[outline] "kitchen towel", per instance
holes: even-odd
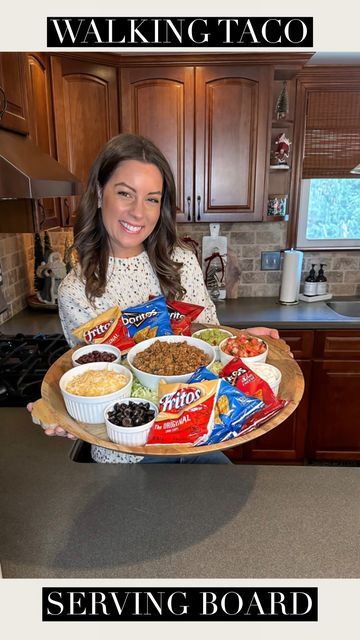
[[[285,250],[284,253],[283,268],[279,302],[285,304],[293,304],[298,302],[299,296],[301,273],[303,258],[303,252],[291,249],[292,250]]]

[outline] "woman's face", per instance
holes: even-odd
[[[161,199],[163,187],[163,180],[159,169],[153,164],[132,160],[127,160],[120,163],[104,187],[102,194],[102,219],[109,237],[110,245],[110,253],[115,257],[123,258],[136,256],[143,251],[143,242],[151,233],[159,220]]]

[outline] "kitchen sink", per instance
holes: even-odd
[[[333,300],[326,303],[328,307],[340,315],[351,317],[355,317],[360,318],[360,298],[355,300]]]

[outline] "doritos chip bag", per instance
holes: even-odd
[[[193,304],[181,301],[171,300],[167,300],[166,302],[172,329],[174,335],[191,335],[190,327],[192,322],[199,316],[204,309],[203,306]],[[154,298],[150,295],[150,299]]]
[[[86,344],[99,344],[104,343],[111,344],[122,350],[128,349],[134,345],[134,341],[130,338],[127,330],[123,323],[121,311],[118,306],[114,306],[77,328],[72,332],[75,337]]]
[[[207,438],[212,426],[219,379],[190,384],[182,383],[167,383],[160,381],[158,393],[159,397],[159,413],[150,431],[147,444],[172,444],[195,445],[202,438]]]
[[[262,400],[245,394],[224,379],[220,379],[208,369],[205,367],[199,367],[191,377],[187,384],[193,384],[201,380],[212,380],[217,379],[219,383],[217,393],[213,427],[210,433],[196,442],[196,445],[209,445],[218,443],[238,436],[249,418],[254,415],[265,406]]]
[[[158,296],[138,305],[122,310],[122,317],[123,323],[134,343],[138,343],[144,340],[160,336],[172,335],[172,329],[166,303],[164,296]]]

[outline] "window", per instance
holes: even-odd
[[[304,149],[296,247],[305,249],[318,248],[360,248],[360,177],[351,176],[351,170],[360,163],[360,90],[358,86],[343,87],[340,83],[338,87],[327,87],[309,90],[306,97],[306,111]]]
[[[360,248],[360,179],[326,178],[313,178],[302,180],[300,201],[299,220],[297,244],[298,248]]]

